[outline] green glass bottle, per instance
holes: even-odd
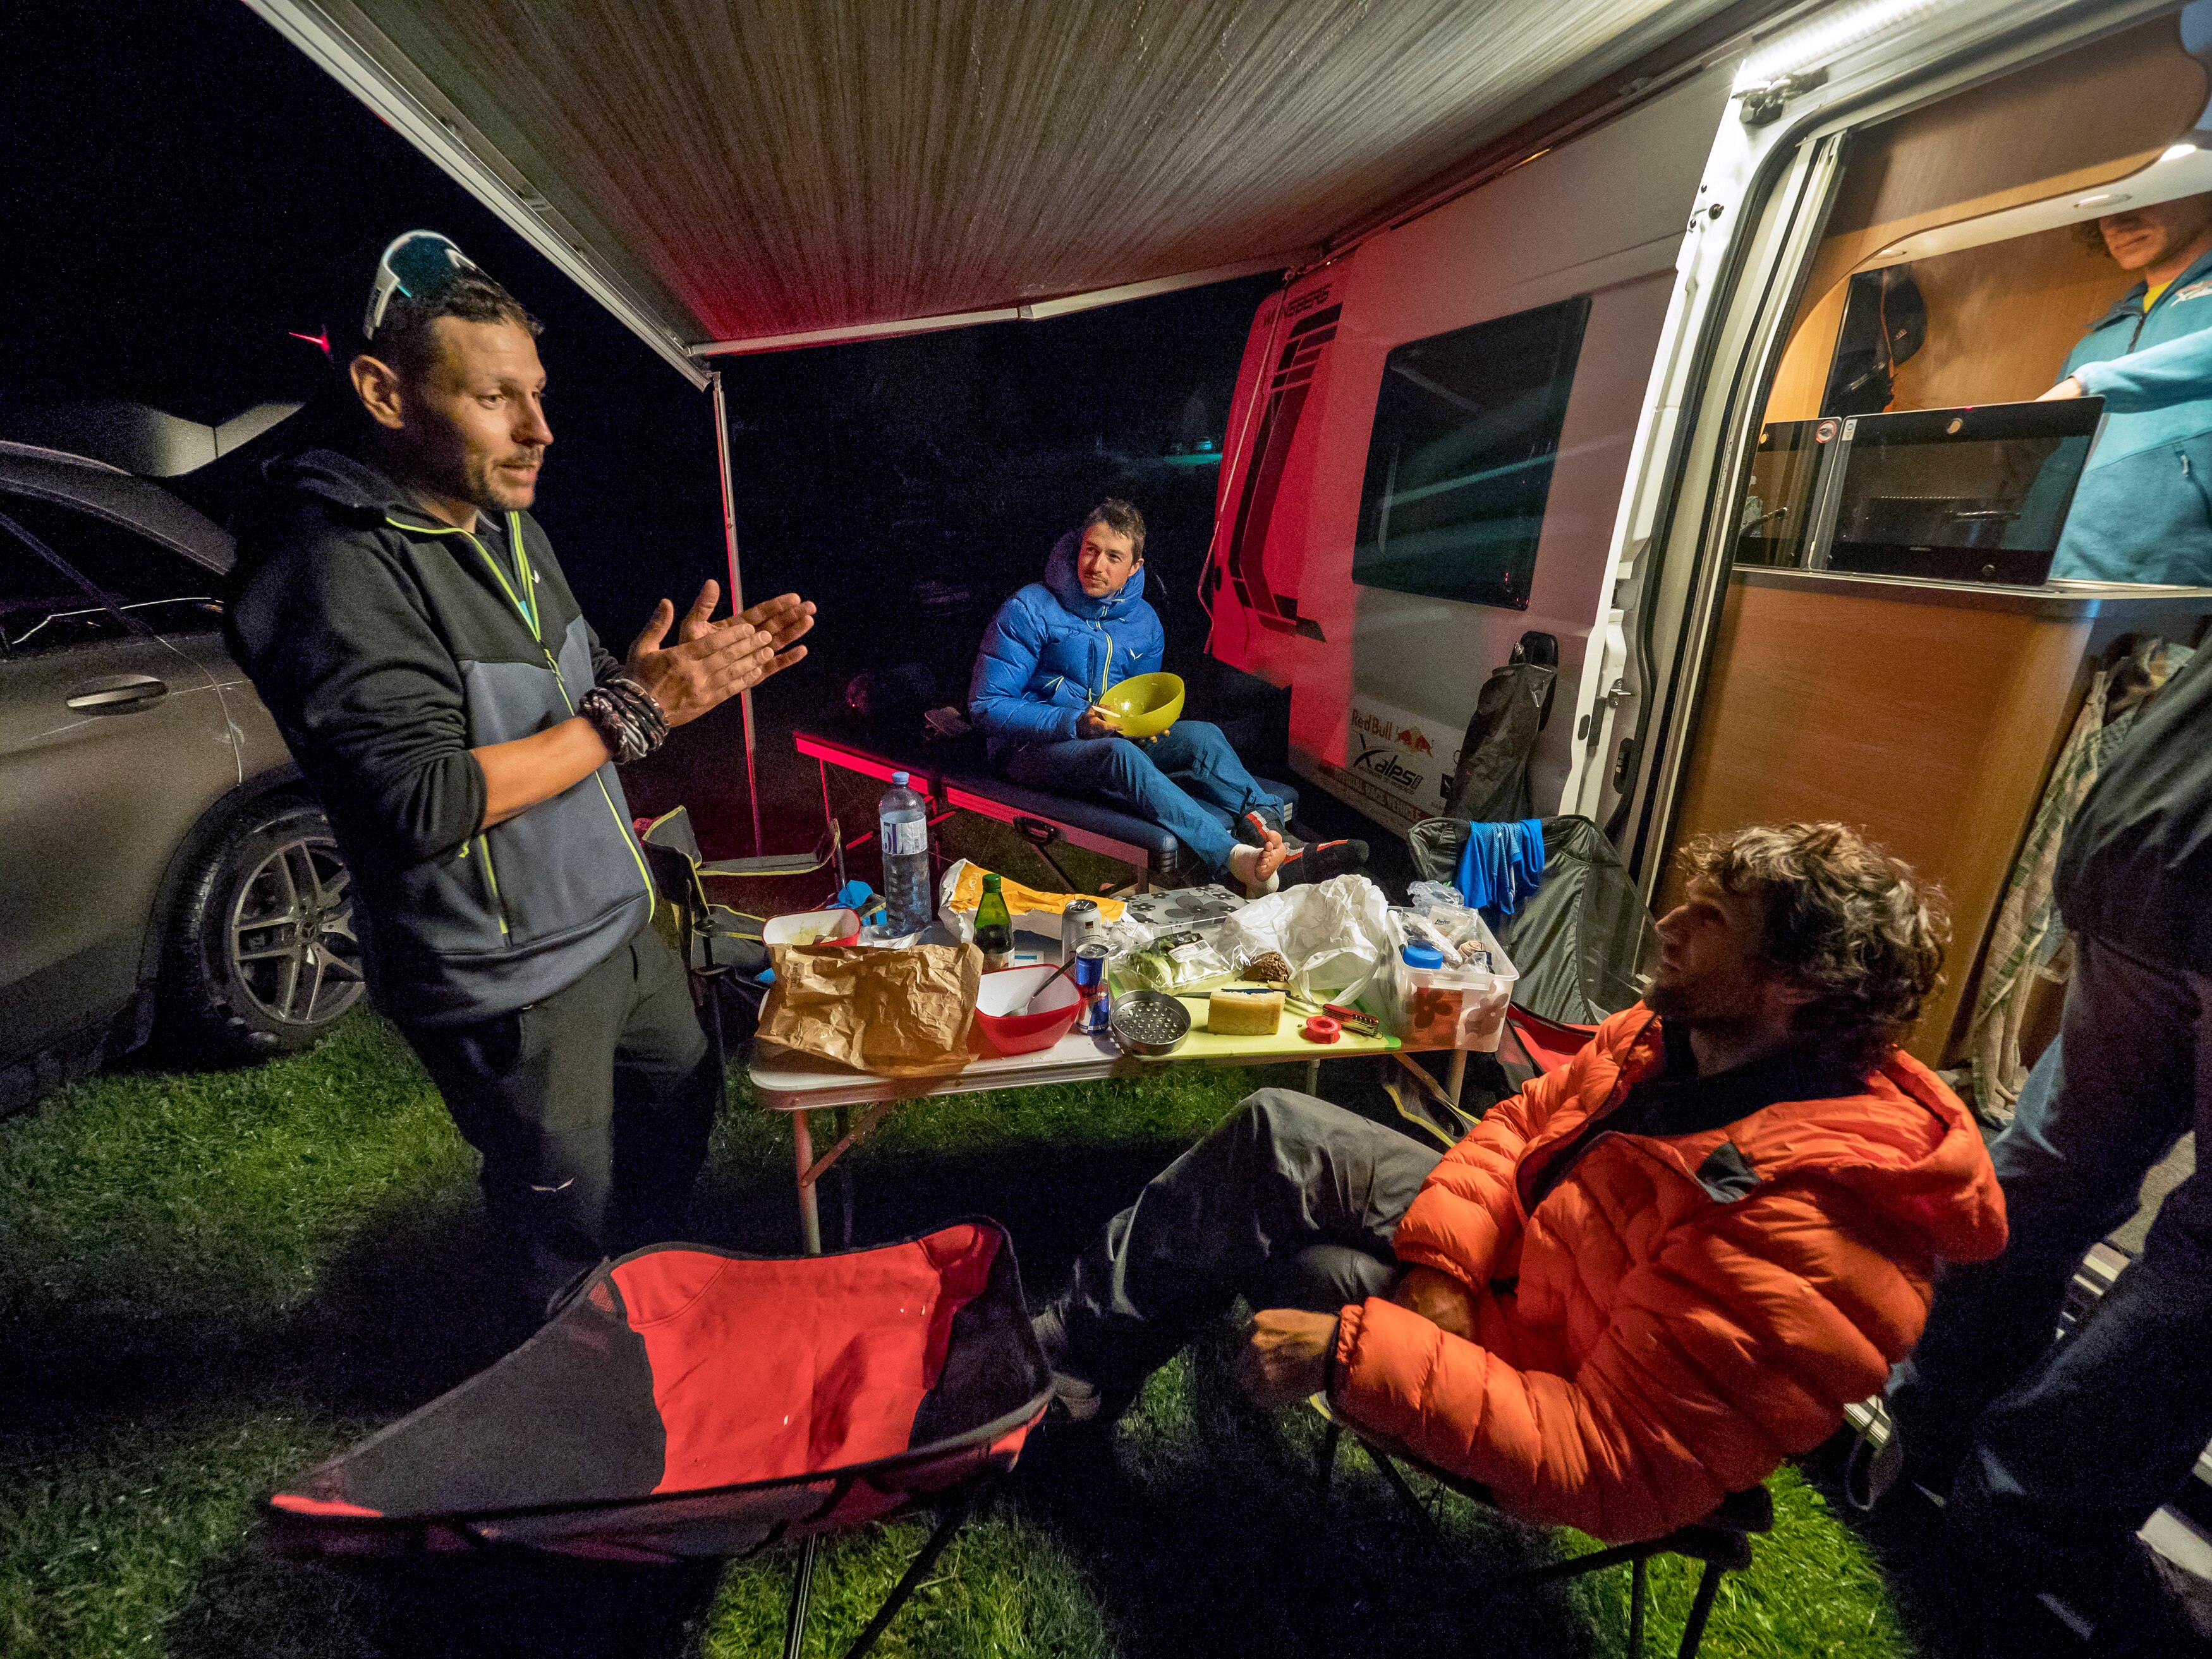
[[[984,954],[987,969],[1005,966],[1012,948],[1012,932],[1010,915],[1001,891],[1001,878],[996,873],[986,873],[983,878],[983,892],[978,906],[975,924],[975,943]]]

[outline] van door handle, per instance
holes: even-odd
[[[164,680],[145,675],[118,675],[87,680],[70,689],[65,699],[66,706],[73,711],[97,715],[124,714],[148,706],[167,696],[169,689]]]

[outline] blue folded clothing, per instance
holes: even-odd
[[[1534,818],[1506,823],[1473,822],[1460,861],[1456,883],[1468,905],[1481,911],[1492,926],[1516,912],[1522,900],[1542,884],[1545,861],[1541,822]]]

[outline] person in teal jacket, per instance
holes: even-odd
[[[2061,380],[2045,398],[2099,396],[2106,400],[2106,421],[2077,488],[2050,574],[2056,579],[2212,586],[2212,195],[2188,198],[2105,216],[2095,222],[2104,246],[2121,268],[2143,277],[2072,349]]]
[[[1183,718],[1158,737],[1139,743],[1115,734],[1115,717],[1098,702],[1113,684],[1163,666],[1165,631],[1144,595],[1143,518],[1132,503],[1109,498],[1093,509],[1080,529],[1063,536],[1051,550],[1043,582],[1025,585],[1004,603],[983,635],[968,699],[970,716],[986,734],[992,763],[1017,783],[1055,793],[1099,796],[1170,830],[1215,879],[1230,875],[1255,889],[1269,884],[1290,853],[1282,836],[1285,803],[1251,776],[1217,725]],[[1250,842],[1237,838],[1240,823],[1251,831]]]

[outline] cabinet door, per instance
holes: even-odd
[[[192,653],[219,646],[218,577],[161,545],[107,520],[43,500],[0,494],[0,1060],[22,1056],[121,1010],[133,995],[160,884],[175,851],[202,812],[239,781],[237,750],[214,679]]]

